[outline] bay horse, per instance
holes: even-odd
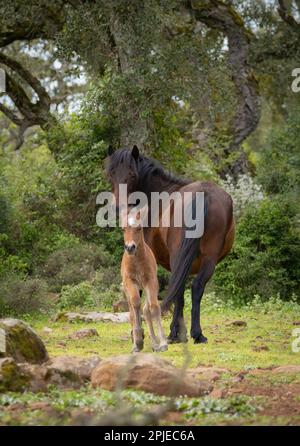
[[[151,193],[166,191],[170,193],[177,191],[181,194],[185,192],[204,192],[205,209],[204,232],[200,238],[186,238],[186,227],[175,227],[170,223],[170,227],[144,227],[144,233],[145,241],[152,250],[158,264],[171,272],[170,280],[167,294],[162,303],[162,309],[167,310],[174,303],[173,319],[170,328],[169,342],[187,342],[186,329],[183,316],[185,284],[189,274],[195,275],[192,284],[191,335],[195,343],[206,343],[207,339],[202,332],[200,321],[200,303],[207,283],[214,273],[216,264],[228,254],[234,242],[235,228],[232,199],[222,188],[211,182],[192,181],[176,177],[168,172],[156,161],[141,154],[136,144],[132,149],[122,149],[114,150],[111,145],[108,149],[108,155],[106,167],[107,176],[112,186],[117,208],[123,205],[119,199],[119,184],[127,184],[127,196],[132,193],[138,191],[145,193],[151,204]]]
[[[128,303],[130,314],[130,321],[132,326],[133,352],[137,352],[143,349],[144,339],[141,316],[141,300],[140,293],[142,289],[145,293],[145,303],[143,309],[144,318],[148,326],[153,351],[165,351],[168,349],[167,340],[164,334],[161,321],[161,311],[158,299],[158,294],[159,286],[157,276],[157,266],[155,258],[149,246],[145,243],[142,225],[133,217],[124,216],[122,228],[124,236],[124,252],[121,265],[121,272],[123,287]],[[154,325],[157,326],[158,337],[155,336]],[[141,212],[139,212],[138,220]]]

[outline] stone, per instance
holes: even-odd
[[[34,364],[41,364],[49,360],[47,351],[43,342],[40,338],[27,324],[22,321],[17,319],[8,318],[6,319],[0,319],[0,329],[4,330],[5,336],[4,351],[0,351],[0,356],[9,356],[15,359],[16,362],[28,362]]]
[[[70,375],[78,376],[80,380],[85,381],[90,380],[93,369],[100,363],[101,359],[99,356],[93,356],[85,358],[78,357],[74,356],[60,356],[50,360],[47,364],[48,370],[56,370],[63,374]]]
[[[23,372],[14,359],[10,357],[0,358],[0,392],[13,391],[23,391],[28,385],[29,379],[27,375]]]
[[[272,372],[273,373],[277,374],[278,373],[300,373],[300,365],[286,365],[284,366],[280,366],[273,369]]]
[[[230,322],[226,325],[232,326],[241,327],[246,327],[247,325],[248,324],[244,321],[240,320],[236,320],[234,321]]]
[[[45,327],[42,329],[43,333],[47,334],[51,334],[53,331],[54,330],[48,327]]]
[[[129,308],[127,300],[123,299],[119,299],[117,302],[113,303],[113,311],[114,313],[119,312],[128,312],[129,310]]]
[[[218,367],[212,367],[198,366],[198,367],[191,369],[188,370],[188,374],[193,378],[202,379],[207,380],[211,382],[214,382],[220,379],[221,375],[226,373],[230,373],[227,369]]]
[[[98,366],[93,371],[91,377],[91,382],[93,387],[100,387],[112,391],[120,386],[124,388],[132,388],[160,395],[165,395],[170,396],[175,395],[200,396],[208,394],[213,388],[211,384],[206,381],[202,381],[196,380],[187,374],[182,374],[182,370],[176,368],[165,360],[154,354],[140,353],[131,355],[122,355],[116,356],[102,360]]]
[[[89,337],[100,336],[95,328],[85,328],[83,329],[78,330],[70,335],[69,336],[70,339],[76,340],[85,338]]]
[[[78,322],[76,321],[91,322],[106,322],[125,323],[129,323],[129,312],[118,313],[100,312],[77,313],[75,312],[65,312],[57,314],[55,321]]]
[[[24,363],[19,365],[20,368],[25,376],[27,376],[27,389],[33,392],[46,392],[49,385],[54,385],[61,388],[73,389],[77,389],[90,380],[92,371],[99,363],[101,360],[98,356],[94,356],[86,358],[82,358],[74,356],[60,356],[49,360],[46,364],[40,365]]]

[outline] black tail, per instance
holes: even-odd
[[[187,278],[190,272],[193,262],[199,254],[199,246],[200,238],[186,238],[186,228],[184,231],[182,240],[171,276],[167,294],[161,304],[161,308],[163,312],[168,311],[172,303],[183,295]],[[191,209],[192,213],[195,215],[196,200],[193,198]],[[204,201],[204,218],[207,212],[207,206],[206,195]]]

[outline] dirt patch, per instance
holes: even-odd
[[[258,411],[260,416],[288,417],[290,419],[295,416],[300,417],[300,392],[300,384],[282,384],[278,385],[270,384],[257,384],[251,383],[247,380],[243,380],[243,381],[235,385],[226,391],[226,397],[238,395],[245,395],[253,397],[264,397],[262,401],[262,409]],[[300,419],[299,417],[298,424],[300,424]]]

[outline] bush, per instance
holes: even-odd
[[[60,297],[59,306],[62,309],[83,308],[94,307],[94,297],[93,299],[94,290],[93,286],[87,282],[83,282],[76,285],[67,285],[63,287]]]
[[[226,298],[231,299],[238,303],[244,303],[252,299],[256,295],[262,296],[266,299],[278,295],[284,299],[289,299],[293,293],[299,296],[300,270],[300,238],[294,223],[294,212],[289,204],[281,199],[264,199],[258,207],[250,206],[240,219],[237,230],[236,239],[232,252],[218,265],[214,279],[216,290],[223,294]]]
[[[47,281],[52,291],[60,291],[63,285],[75,285],[87,280],[92,280],[95,275],[97,269],[102,268],[108,269],[112,263],[111,257],[103,247],[93,244],[83,243],[79,243],[70,248],[60,249],[50,254],[43,268],[40,272]]]
[[[50,306],[50,301],[48,300],[47,285],[45,281],[40,279],[23,279],[17,276],[11,276],[4,279],[0,282],[0,317],[11,316],[18,316],[37,312],[48,309]]]

